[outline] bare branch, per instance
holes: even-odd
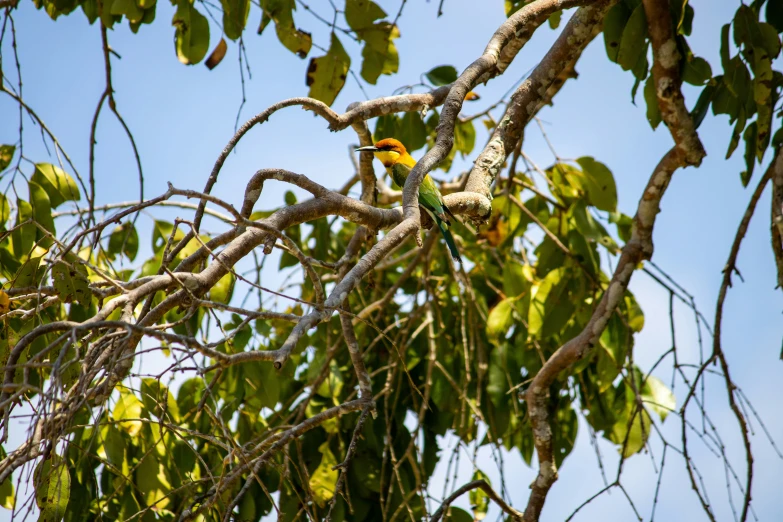
[[[438,522],[444,515],[451,504],[459,497],[467,492],[478,488],[485,492],[489,498],[495,502],[498,506],[514,520],[522,521],[523,514],[507,504],[491,487],[485,480],[477,480],[468,483],[457,489],[454,493],[444,500],[439,509],[432,515],[431,522]]]

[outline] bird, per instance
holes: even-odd
[[[445,203],[441,194],[433,180],[429,175],[425,175],[419,187],[418,202],[429,214],[442,234],[452,256],[456,262],[462,264],[462,260],[458,251],[452,234],[449,229],[451,222],[449,217],[455,218]],[[395,183],[403,188],[409,174],[417,162],[407,151],[401,142],[393,138],[387,138],[379,141],[374,145],[361,147],[355,150],[361,152],[373,152],[374,156],[380,160]]]

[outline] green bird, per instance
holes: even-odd
[[[449,228],[451,224],[449,217],[455,217],[445,204],[441,194],[432,178],[427,174],[422,181],[419,189],[418,202],[426,210],[440,230],[454,260],[461,264],[462,261]],[[373,146],[367,146],[356,149],[358,151],[370,151],[381,161],[391,177],[398,186],[403,187],[412,169],[416,164],[416,160],[409,154],[401,142],[393,138],[387,138],[378,142]]]

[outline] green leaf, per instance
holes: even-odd
[[[407,112],[398,123],[397,130],[397,138],[405,144],[408,151],[415,151],[425,146],[426,142],[427,134],[425,125],[419,112]]]
[[[308,95],[325,103],[330,106],[344,86],[351,61],[337,36],[333,33],[331,37],[331,45],[326,55],[311,59],[306,76],[306,84],[310,87]]]
[[[71,479],[68,467],[60,456],[54,454],[48,459],[40,462],[36,467],[34,474],[35,495],[37,504],[40,510],[38,522],[58,522],[63,518],[69,501],[71,485]]]
[[[470,491],[469,495],[469,499],[473,513],[473,517],[474,521],[478,521],[482,520],[486,517],[490,503],[490,498],[484,490],[480,488],[475,488]],[[476,469],[473,474],[471,481],[483,480],[491,485],[489,477],[480,470]]]
[[[614,213],[609,216],[609,221],[616,224],[618,236],[622,241],[627,242],[630,238],[633,224],[633,220],[630,216],[620,213]]]
[[[694,9],[689,5],[688,0],[676,0],[670,4],[673,18],[677,22],[676,26],[678,34],[682,34],[687,36],[691,34],[693,17],[694,17]]]
[[[617,362],[610,349],[609,351],[604,345],[599,345],[596,355],[597,360],[596,367],[596,383],[598,387],[598,391],[602,393],[606,392],[613,384],[613,382],[619,373],[620,369]],[[604,334],[607,333],[605,329]]]
[[[82,260],[72,253],[67,253],[64,259],[71,265],[68,268],[68,277],[70,277],[73,288],[73,296],[77,302],[87,309],[90,305],[92,296],[89,286],[89,279],[87,267],[81,262]],[[63,261],[59,261],[55,266],[64,265]]]
[[[138,2],[140,6],[151,3],[152,7],[143,10],[143,14],[141,20],[134,22],[129,22],[130,30],[135,34],[137,33],[142,24],[151,24],[155,19],[155,11],[156,13],[155,4],[155,0],[149,0],[145,1],[143,0]]]
[[[143,403],[133,394],[124,390],[120,393],[120,397],[115,406],[112,416],[115,421],[121,421],[119,427],[125,431],[132,437],[137,436],[141,430],[143,423],[140,419],[143,411]]]
[[[243,366],[243,374],[245,395],[249,404],[258,409],[265,408],[274,408],[279,401],[280,397],[280,391],[281,377],[277,375],[272,365],[261,363],[249,363]]]
[[[175,49],[180,62],[187,65],[196,64],[204,58],[209,48],[209,25],[207,19],[199,12],[195,8],[189,0],[180,0],[171,24],[176,28],[175,35]]]
[[[455,150],[461,153],[464,158],[471,153],[475,145],[476,133],[475,127],[472,121],[466,122],[460,122],[458,121],[455,126],[454,146]]]
[[[233,291],[236,278],[233,273],[229,272],[218,280],[218,281],[209,291],[210,300],[226,304],[230,302]]]
[[[644,386],[641,391],[643,401],[645,405],[649,407],[654,411],[659,414],[661,421],[665,420],[668,414],[674,410],[676,406],[676,399],[673,392],[659,379],[653,376],[648,376]]]
[[[400,118],[395,114],[389,114],[387,115],[383,115],[377,118],[376,123],[375,130],[373,134],[373,138],[375,142],[380,141],[381,139],[399,136],[401,134],[397,132],[398,127],[400,124]]]
[[[602,237],[606,235],[606,231],[603,228],[591,215],[584,201],[577,201],[572,205],[567,214],[569,220],[569,224],[572,224],[581,235],[592,241],[597,241]]]
[[[345,7],[345,17],[348,24],[354,31],[360,31],[371,27],[376,20],[386,17],[386,12],[377,4],[370,0],[346,0]]]
[[[139,246],[139,236],[132,222],[129,221],[115,227],[109,239],[108,250],[109,254],[114,255],[121,253],[125,254],[131,262],[134,260],[137,254]]]
[[[144,10],[138,6],[135,0],[113,0],[110,4],[110,14],[120,16],[124,15],[130,23],[137,23],[141,21],[144,15]]]
[[[160,419],[168,419],[179,420],[179,409],[177,404],[168,388],[157,379],[146,377],[142,379],[140,392],[142,403],[145,409],[153,414]]]
[[[318,504],[322,506],[334,497],[334,491],[339,471],[331,469],[337,465],[337,461],[330,449],[328,442],[323,442],[318,449],[322,456],[320,464],[310,476],[309,485],[315,499]]]
[[[729,61],[723,77],[724,84],[728,87],[729,91],[743,103],[750,93],[751,83],[751,79],[747,67],[743,61],[739,56],[736,56]]]
[[[0,192],[0,230],[3,230],[7,221],[9,220],[10,216],[10,206],[6,197]]]
[[[729,37],[730,31],[730,24],[726,24],[721,27],[721,41],[720,50],[721,64],[724,71],[728,69],[731,56],[730,41]]]
[[[551,14],[548,19],[548,22],[551,29],[556,29],[559,27],[562,17],[562,10],[558,10]]]
[[[28,184],[33,220],[54,236],[56,233],[55,227],[51,212],[52,208],[49,198],[45,190],[41,186],[31,180]],[[36,227],[36,239],[39,245],[46,248],[53,244],[53,240],[44,233],[43,231]]]
[[[41,260],[47,251],[37,246],[32,252],[28,260],[24,262],[15,275],[12,287],[17,288],[24,288],[38,285],[42,276],[41,272],[39,268]]]
[[[529,290],[529,283],[530,277],[526,273],[528,268],[508,258],[504,266],[502,274],[503,280],[503,291],[507,297],[517,297]]]
[[[624,299],[626,307],[626,312],[627,316],[626,321],[631,330],[638,333],[643,329],[645,320],[643,311],[633,295],[630,291],[627,291]]]
[[[444,517],[444,521],[449,522],[474,522],[473,518],[468,512],[463,509],[456,507],[452,505],[448,508],[446,516]]]
[[[617,203],[617,195],[615,182],[612,174],[606,165],[589,156],[585,156],[576,160],[583,170],[588,203],[601,210],[612,212],[616,211]]]
[[[772,146],[776,148],[783,146],[783,126],[776,131],[772,139]]]
[[[622,452],[623,456],[627,458],[643,449],[647,441],[652,430],[652,419],[646,410],[644,409],[636,412],[628,430],[629,418],[628,414],[621,417],[615,424],[610,435],[610,439],[621,447],[617,450]]]
[[[563,266],[550,271],[539,285],[533,286],[533,293],[528,313],[528,331],[529,335],[539,338],[545,337],[549,332],[544,327],[546,322],[548,322],[553,310],[560,304],[562,295],[567,286],[568,281],[567,272]]]
[[[774,59],[779,55],[781,48],[781,42],[776,29],[770,24],[761,22],[759,25],[761,32],[762,47],[766,50],[770,57]]]
[[[380,22],[367,29],[357,31],[357,36],[365,42],[362,52],[363,61],[361,71],[362,78],[374,85],[381,74],[390,75],[398,72],[399,62],[398,52],[393,40],[400,37],[398,26],[385,22]]]
[[[514,309],[513,304],[513,298],[506,298],[502,300],[491,310],[487,319],[486,330],[487,337],[493,342],[497,342],[503,339],[514,324],[513,313]]]
[[[607,55],[610,61],[617,62],[617,58],[624,29],[631,15],[631,11],[624,2],[617,2],[607,13],[604,19],[604,28],[603,26],[604,41]]]
[[[747,48],[760,47],[764,44],[756,13],[748,5],[740,5],[734,17],[734,41],[738,48],[743,45]]]
[[[221,0],[221,4],[223,9],[223,30],[225,35],[232,40],[237,40],[241,35],[246,25],[250,9],[250,0]]]
[[[164,501],[171,488],[165,469],[158,459],[156,454],[153,452],[146,454],[139,464],[136,471],[138,488],[147,504],[152,505]]]
[[[293,18],[293,12],[295,8],[294,0],[262,0],[262,19],[257,34],[261,34],[270,21],[274,21],[276,32],[278,39],[287,49],[303,59],[305,58],[310,51],[312,46],[312,38],[311,34],[296,28]]]
[[[442,65],[444,66],[439,66],[432,69],[426,73],[424,75],[433,86],[442,86],[447,85],[456,81],[458,74],[455,67],[448,65]]]
[[[640,3],[631,14],[623,30],[617,55],[617,63],[625,70],[632,70],[642,56],[646,53],[647,47],[646,39],[647,35],[647,24],[645,12],[643,7]]]
[[[152,242],[152,249],[155,253],[159,253],[164,249],[173,232],[174,234],[171,244],[175,244],[180,240],[185,237],[185,233],[179,227],[174,233],[174,227],[172,223],[160,220],[156,220],[153,225]]]
[[[375,84],[381,74],[392,74],[397,72],[399,65],[399,59],[397,50],[393,40],[399,37],[399,31],[396,25],[386,22],[375,23],[375,20],[383,18],[387,15],[376,3],[369,0],[347,0],[345,10],[346,21],[359,39],[365,42],[362,52],[363,59],[361,73],[362,77],[371,84]]]
[[[753,121],[746,129],[743,136],[746,148],[744,156],[746,169],[740,173],[742,185],[746,188],[751,178],[755,165],[758,133],[757,130],[757,122]]]
[[[712,104],[712,111],[714,115],[725,114],[729,115],[731,122],[737,117],[740,106],[739,100],[732,94],[730,90],[724,82],[720,82],[716,89]]]
[[[239,507],[239,512],[237,520],[246,521],[255,521],[259,519],[261,515],[257,510],[255,503],[253,499],[253,495],[247,494],[242,497]]]
[[[0,506],[10,510],[14,509],[15,503],[15,489],[12,475],[10,474],[0,485]],[[4,460],[7,456],[4,450],[0,446],[0,461]]]
[[[192,377],[184,382],[180,387],[177,397],[177,404],[182,416],[186,418],[194,416],[197,412],[196,409],[200,402],[201,397],[205,392],[205,385],[203,379],[199,377]],[[205,404],[212,406],[214,402],[208,399]]]
[[[68,174],[58,167],[47,163],[40,163],[35,165],[35,171],[30,180],[41,186],[46,192],[51,203],[51,208],[56,208],[65,201],[78,201],[80,198],[80,192],[74,179]]]
[[[588,237],[584,235],[578,230],[570,230],[567,236],[568,242],[568,246],[575,260],[579,262],[591,275],[598,276],[600,269],[600,259],[597,252],[595,240],[588,241]]]
[[[783,3],[779,0],[769,0],[766,5],[765,16],[766,21],[773,26],[778,33],[783,32]]]
[[[769,144],[771,136],[772,114],[773,110],[772,103],[772,87],[773,75],[770,57],[758,49],[755,55],[754,99],[758,111],[757,122],[757,140],[755,149],[756,157],[760,163],[763,159],[764,154]]]
[[[515,231],[522,221],[522,212],[505,194],[492,199],[492,212],[502,215],[508,225],[508,230],[511,232]]]
[[[650,125],[654,130],[661,123],[661,115],[655,85],[654,76],[650,75],[645,83],[644,92],[644,96],[646,104],[646,116]]]
[[[121,431],[113,424],[109,424],[105,426],[105,433],[103,443],[103,451],[107,460],[119,470],[123,470],[125,462],[125,457],[126,441]]]
[[[0,171],[5,170],[10,164],[13,158],[15,151],[15,145],[0,145]]]
[[[706,115],[713,98],[716,90],[714,84],[708,84],[703,89],[691,113],[691,118],[693,119],[695,128],[698,128]],[[660,120],[660,113],[659,115],[659,122]]]
[[[508,348],[505,343],[499,343],[496,347],[490,354],[490,361],[488,373],[487,393],[493,405],[497,408],[504,408],[507,401],[506,393],[509,387],[507,376],[506,364]]]
[[[52,267],[51,272],[53,286],[63,302],[69,302],[75,295],[75,291],[72,279],[70,275],[70,268],[63,262],[58,262]]]
[[[685,60],[682,76],[683,81],[698,86],[703,85],[709,81],[712,77],[712,71],[709,63],[704,59],[700,57],[692,57],[691,59]]]
[[[329,366],[329,373],[326,379],[321,384],[317,390],[317,393],[324,398],[333,398],[337,399],[340,395],[344,384],[344,379],[337,363],[333,360],[331,360]]]
[[[36,237],[37,231],[37,227],[33,224],[24,225],[20,227],[21,224],[32,218],[32,208],[29,203],[21,199],[17,199],[17,213],[15,225],[17,227],[12,234],[12,239],[13,251],[16,257],[20,259],[29,254]]]

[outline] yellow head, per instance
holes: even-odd
[[[362,147],[355,150],[360,151],[372,151],[377,158],[382,162],[385,167],[390,167],[399,160],[400,157],[407,155],[407,151],[401,142],[393,138],[386,138],[378,142],[373,146]]]

